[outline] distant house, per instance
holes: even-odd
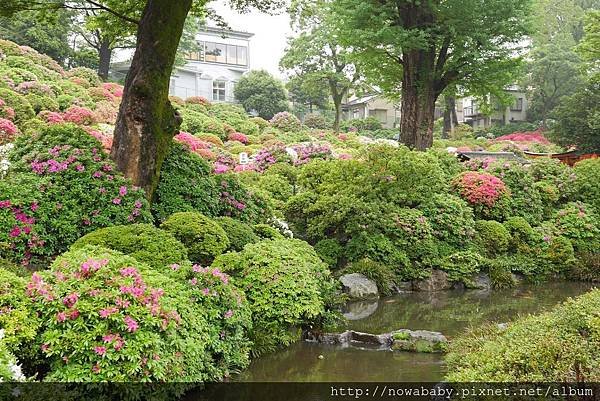
[[[400,108],[384,98],[382,94],[374,93],[360,97],[350,97],[346,103],[342,105],[342,120],[360,119],[368,117],[375,117],[381,122],[384,128],[395,128],[399,125],[400,119]]]
[[[185,55],[186,64],[180,67],[175,67],[170,82],[169,94],[185,99],[189,97],[201,96],[213,102],[235,102],[234,93],[234,86],[242,76],[249,71],[250,53],[250,38],[254,35],[251,33],[211,27],[203,27],[196,36],[199,46],[199,50]],[[125,74],[130,68],[130,62],[114,63],[112,67],[114,72]]]
[[[479,106],[473,97],[466,97],[462,99],[462,110],[465,123],[471,125],[474,129],[479,128],[487,128],[494,124],[499,125],[505,125],[511,123],[522,122],[526,121],[526,116],[528,107],[528,103],[525,91],[515,86],[513,86],[505,90],[505,91],[514,97],[514,101],[509,107],[499,106],[493,111],[491,115],[487,115],[483,114]]]

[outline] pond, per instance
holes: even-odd
[[[582,294],[592,288],[592,284],[567,282],[554,282],[537,285],[524,285],[514,289],[494,291],[468,291],[460,290],[431,293],[404,293],[374,301],[353,303],[347,306],[346,314],[350,319],[339,331],[349,329],[377,334],[384,333],[403,328],[414,330],[419,329],[442,332],[450,339],[471,326],[476,326],[486,322],[508,322],[519,316],[546,310],[568,298]],[[441,380],[446,372],[441,354],[425,354],[350,348],[304,342],[298,342],[292,346],[256,359],[251,364],[249,368],[232,380],[246,382],[366,382],[370,381],[387,382],[435,382]]]

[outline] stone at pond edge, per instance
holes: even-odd
[[[376,283],[360,273],[353,273],[341,276],[339,279],[343,286],[344,292],[347,293],[350,299],[362,299],[375,298],[379,297]]]
[[[443,271],[434,269],[431,273],[430,277],[422,280],[414,281],[413,284],[413,289],[417,291],[439,291],[451,289],[453,287],[453,283],[449,281],[447,273]]]
[[[473,278],[473,285],[474,289],[485,290],[490,290],[491,288],[491,280],[488,274],[484,273],[477,273]]]
[[[391,333],[392,344],[391,345],[391,349],[395,351],[406,351],[415,352],[434,353],[445,352],[447,348],[448,340],[442,333],[422,330],[415,331],[404,329],[402,329]]]

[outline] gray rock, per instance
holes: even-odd
[[[515,284],[517,285],[521,283],[525,280],[525,276],[523,274],[517,273],[511,273],[511,276]]]
[[[490,290],[491,288],[491,280],[488,274],[484,273],[477,273],[473,278],[473,284],[475,289],[484,290]]]
[[[378,306],[378,302],[375,298],[374,300],[362,300],[348,303],[345,308],[343,315],[347,320],[358,320],[363,319],[373,314],[377,310]]]
[[[394,288],[396,292],[412,292],[413,290],[413,283],[409,281],[405,282],[400,282],[395,285]]]
[[[419,330],[414,331],[405,329],[402,329],[391,333],[392,344],[391,349],[395,351],[406,351],[415,352],[436,353],[443,352],[446,350],[448,342],[447,338],[442,334],[438,332]]]
[[[451,289],[453,285],[448,279],[448,274],[444,271],[433,269],[429,278],[413,282],[413,289],[419,291],[439,291]]]
[[[499,323],[498,325],[497,323],[497,328],[502,331],[505,331],[508,327],[508,323]]]
[[[340,280],[343,286],[344,292],[347,293],[350,299],[360,299],[377,298],[379,295],[376,283],[360,273],[353,273],[341,276]]]

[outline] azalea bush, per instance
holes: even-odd
[[[17,127],[13,122],[9,120],[4,118],[0,118],[0,145],[4,145],[8,143],[12,142],[19,133],[19,129]]]
[[[214,219],[225,232],[229,240],[230,244],[228,250],[235,251],[240,251],[248,244],[259,242],[260,238],[255,233],[252,227],[238,220],[236,220],[230,217],[219,217]]]
[[[65,250],[82,235],[101,227],[138,222],[144,223],[152,220],[143,191],[134,187],[120,174],[104,152],[99,142],[84,131],[72,125],[53,125],[35,133],[19,136],[9,156],[12,166],[6,178],[0,181],[0,241],[4,246],[0,248],[0,256],[25,264],[32,262],[38,263]]]
[[[459,174],[451,183],[460,196],[468,202],[479,216],[490,217],[498,217],[502,218],[506,213],[507,202],[510,194],[509,190],[501,179],[491,174],[481,172],[470,171]]]
[[[284,111],[285,112],[280,112],[274,115],[270,121],[272,126],[286,132],[296,131],[300,129],[302,124],[298,118],[292,114],[288,112]]]
[[[44,381],[191,381],[195,382],[219,380],[233,369],[247,365],[248,345],[245,333],[250,321],[243,295],[230,284],[227,276],[219,272],[188,267],[190,281],[178,282],[156,272],[132,258],[116,252],[96,247],[85,247],[61,256],[52,264],[51,271],[34,274],[27,286],[27,293],[42,321],[41,333],[37,339],[39,350],[48,369]]]

